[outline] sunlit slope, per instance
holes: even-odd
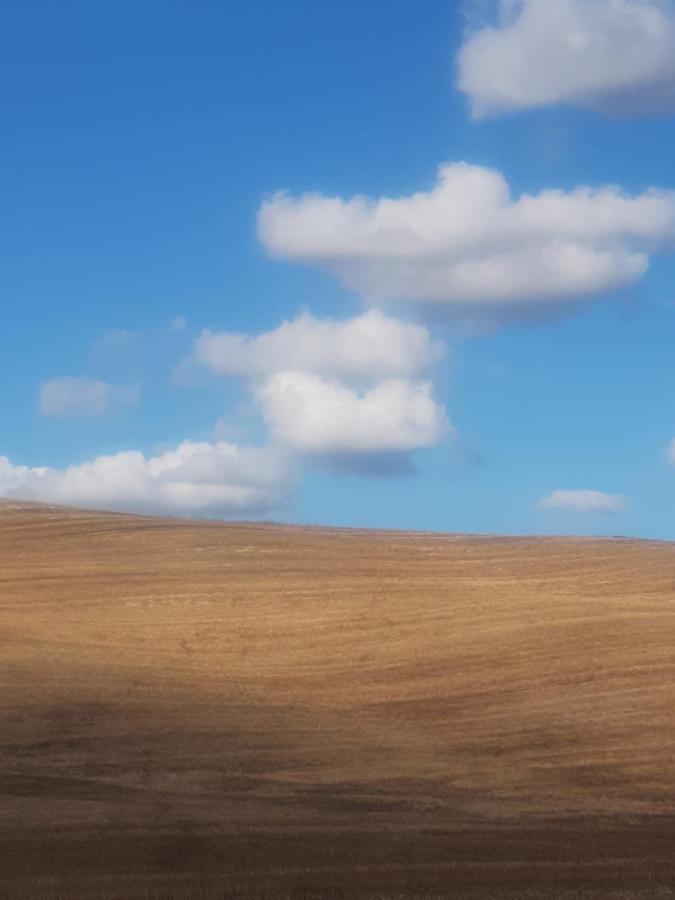
[[[254,885],[245,896],[280,897],[304,887],[315,897],[443,897],[452,883],[457,896],[580,896],[562,891],[583,884],[586,896],[651,897],[672,871],[675,818],[675,545],[620,540],[506,539],[184,522],[0,503],[0,887],[13,896],[64,896],[118,897],[187,896],[196,876],[221,879],[213,896],[228,896],[222,884]]]
[[[297,795],[301,813],[309,819],[325,810],[327,786],[341,790],[336,815],[360,804],[368,815],[368,792],[395,805],[414,794],[416,819],[455,816],[668,810],[675,796],[675,547],[665,544],[610,540],[502,539],[188,523],[5,505],[0,514],[0,702],[6,723],[0,742],[3,774],[18,785],[41,779],[54,801],[33,811],[42,820],[63,811],[91,820],[140,805],[139,815],[153,812],[155,802],[183,805],[203,793],[200,816],[220,820],[225,804],[231,817],[255,820],[262,800]],[[264,816],[284,817],[286,804],[274,802]],[[25,791],[8,810],[26,816]],[[377,818],[388,805],[375,803],[369,812]],[[71,794],[66,788],[70,778],[80,786]]]

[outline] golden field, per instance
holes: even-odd
[[[670,897],[675,889],[675,544],[614,539],[502,538],[193,522],[78,511],[0,502],[0,897],[295,898]]]

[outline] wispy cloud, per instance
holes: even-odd
[[[618,513],[628,509],[628,499],[622,495],[605,493],[598,491],[585,489],[579,490],[573,490],[557,489],[539,502],[540,508],[549,509],[558,509],[573,512],[585,512]]]
[[[39,407],[42,415],[61,418],[82,417],[99,417],[124,407],[136,405],[141,397],[138,385],[112,385],[102,380],[87,378],[66,376],[52,379],[43,383],[39,390]]]

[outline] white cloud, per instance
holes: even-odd
[[[97,379],[70,377],[59,377],[43,383],[39,391],[39,409],[45,415],[55,417],[80,417],[101,416],[121,407],[138,404],[140,394],[137,386],[116,386]]]
[[[413,382],[403,379],[392,379],[381,382],[371,389],[363,391],[353,390],[339,383],[301,372],[280,372],[256,387],[255,393],[261,407],[263,417],[273,440],[297,452],[311,455],[364,454],[405,453],[436,444],[450,430],[442,407],[433,400],[431,385],[427,382]]]
[[[297,198],[281,193],[264,202],[258,214],[259,239],[272,255],[325,268],[371,303],[398,300],[441,305],[475,318],[527,317],[558,306],[632,284],[648,270],[650,252],[675,238],[675,192],[651,190],[633,197],[614,187],[593,188],[582,186],[568,192],[549,189],[535,195],[524,194],[514,199],[502,174],[493,170],[461,163],[442,165],[434,189],[398,199],[356,197],[346,200],[311,193]]]
[[[282,505],[292,484],[292,475],[286,455],[275,448],[243,448],[227,443],[196,443],[185,441],[176,448],[150,458],[137,451],[124,452],[61,469],[13,465],[6,457],[0,457],[0,497],[49,502],[88,508],[163,514],[199,514],[230,515],[259,514]]]
[[[375,309],[348,320],[318,320],[306,313],[258,336],[205,332],[195,341],[193,359],[220,375],[246,377],[250,382],[252,394],[273,442],[297,454],[313,457],[316,461],[331,468],[395,474],[411,469],[408,453],[434,445],[451,432],[443,407],[433,399],[431,383],[418,377],[430,369],[443,353],[443,344],[433,341],[425,327],[398,320]]]
[[[675,439],[673,439],[670,444],[667,451],[667,457],[668,461],[671,465],[675,466]]]
[[[560,509],[575,512],[591,512],[616,513],[626,510],[628,503],[627,498],[621,495],[609,494],[592,490],[556,490],[542,500],[539,505],[543,508]]]
[[[458,53],[458,88],[469,98],[473,116],[480,118],[531,108],[543,107],[562,103],[614,113],[639,113],[672,112],[675,107],[675,10],[670,0],[501,0],[499,21],[471,31]]]
[[[306,313],[291,321],[285,321],[276,329],[254,337],[230,332],[203,332],[195,342],[194,352],[196,360],[218,374],[254,378],[289,369],[347,379],[377,379],[414,376],[428,369],[442,354],[442,344],[432,341],[426,328],[389,317],[374,309],[354,318],[342,321],[319,320]]]

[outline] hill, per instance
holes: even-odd
[[[0,503],[0,895],[11,897],[538,897],[668,897],[675,878],[675,544],[606,539],[500,538],[178,521]]]

